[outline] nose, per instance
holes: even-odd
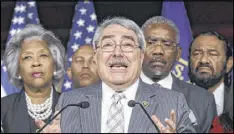
[[[42,65],[38,59],[39,58],[35,58],[35,59],[32,64],[32,67],[38,67],[42,66]]]
[[[117,55],[121,55],[123,51],[121,49],[120,45],[116,45],[114,51],[114,55],[119,56]]]
[[[208,58],[208,54],[207,56],[206,52],[204,52],[201,57],[200,62],[203,63],[208,63],[209,62]]]
[[[154,56],[158,55],[163,56],[164,54],[164,50],[162,46],[163,44],[160,42],[159,42],[153,46],[152,55]]]
[[[90,66],[90,62],[89,61],[85,61],[83,65],[83,68],[89,68]]]

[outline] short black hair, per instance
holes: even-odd
[[[198,35],[195,35],[194,39],[191,43],[190,47],[189,48],[189,60],[190,58],[191,51],[192,45],[193,43],[196,38],[203,35],[210,36],[214,36],[221,41],[223,41],[225,51],[226,55],[226,61],[231,57],[233,57],[233,47],[229,41],[228,41],[226,37],[225,39],[225,36],[215,31],[205,31],[207,32],[203,32],[196,34]],[[228,73],[225,73],[224,78],[224,82],[226,86],[230,86],[232,82],[232,77],[231,75],[233,67],[232,67]]]

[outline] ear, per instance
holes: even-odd
[[[229,57],[228,61],[227,59],[226,68],[226,73],[227,73],[232,69],[233,65],[233,57]]]
[[[93,58],[93,62],[97,65],[97,50],[94,50]]]
[[[141,66],[143,63],[145,52],[145,50],[141,50]]]
[[[177,50],[176,61],[180,61],[179,60],[181,57],[182,50],[181,46],[177,46]]]
[[[70,80],[71,79],[72,79],[71,67],[70,66],[67,70],[67,72],[66,72]]]

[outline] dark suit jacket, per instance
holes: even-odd
[[[101,133],[101,118],[102,96],[102,82],[90,86],[81,88],[67,92],[63,92],[56,107],[56,110],[59,110],[69,104],[79,103],[83,101],[87,101],[90,103],[90,107],[84,109],[76,107],[69,107],[62,112],[60,122],[62,132],[71,133]],[[177,126],[177,133],[186,132],[195,132],[195,131],[189,118],[189,109],[183,94],[175,91],[167,90],[157,86],[149,85],[140,81],[136,94],[135,101],[140,102],[146,101],[150,104],[146,107],[146,111],[151,115],[156,114],[165,126],[164,118],[170,118],[170,112],[173,108],[176,112]],[[137,104],[133,109],[132,114],[130,120],[128,132],[133,133],[156,133],[157,131],[146,115],[140,107]]]
[[[29,116],[27,109],[27,105],[26,103],[25,92],[23,88],[19,93],[15,93],[2,98],[1,99],[1,116],[2,126],[5,133],[35,133],[37,128],[35,122],[34,124],[34,120]],[[54,110],[59,98],[60,95],[54,88],[53,97],[52,113],[54,113]]]
[[[186,99],[189,107],[193,112],[197,120],[197,125],[194,125],[195,128],[197,132],[202,133],[208,133],[209,131],[213,120],[217,114],[216,110],[216,106],[214,97],[212,93],[210,93],[205,89],[199,87],[195,85],[190,84],[180,80],[177,78],[172,74],[173,79],[172,90],[178,91],[184,93]]]
[[[224,108],[223,113],[229,113],[230,118],[233,119],[233,87],[231,86],[232,87],[225,86],[224,93]]]

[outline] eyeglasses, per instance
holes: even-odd
[[[162,39],[156,38],[152,38],[154,39],[149,39],[147,42],[147,48],[149,48],[150,46],[150,48],[156,45],[160,45],[159,44],[163,47],[164,50],[173,50],[174,51],[176,47],[177,43],[173,41],[169,40]],[[157,43],[159,41],[162,43]]]
[[[142,48],[139,46],[134,45],[130,44],[125,44],[119,45],[108,43],[106,44],[102,44],[101,46],[97,46],[97,48],[101,48],[103,52],[113,52],[117,46],[120,46],[120,49],[124,52],[132,52],[137,48]]]

